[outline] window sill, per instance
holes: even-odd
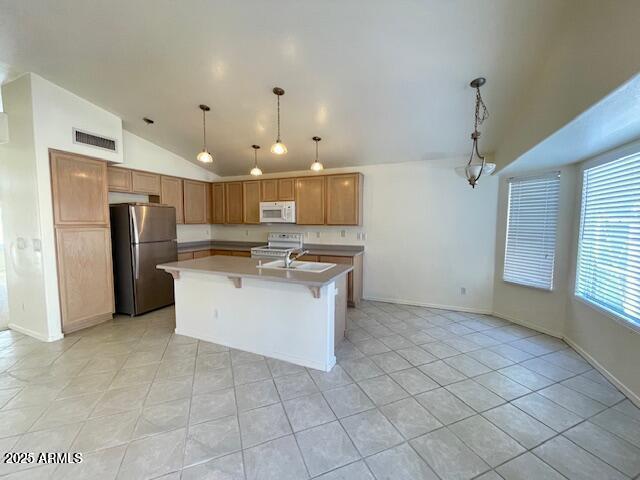
[[[622,326],[625,327],[635,333],[640,334],[640,323],[635,322],[621,317],[615,313],[605,308],[600,306],[595,303],[580,296],[574,293],[573,298],[582,304],[611,319]]]
[[[518,283],[513,281],[505,280],[503,277],[502,282],[506,284],[520,287],[527,288],[539,291],[549,293],[553,293],[554,291],[552,286],[552,288],[548,288],[535,286],[524,284]]]

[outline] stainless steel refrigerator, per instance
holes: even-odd
[[[116,312],[134,316],[175,303],[174,302],[173,277],[165,271],[156,269],[156,265],[177,260],[176,212],[174,207],[150,204],[132,203],[110,205],[115,298],[115,306]]]

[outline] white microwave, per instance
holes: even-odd
[[[295,202],[293,201],[281,201],[279,202],[260,202],[260,223],[296,223]]]

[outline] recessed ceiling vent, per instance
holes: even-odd
[[[109,138],[96,135],[74,128],[73,131],[73,139],[74,143],[92,146],[95,147],[114,152],[117,152],[117,144],[116,140]]]

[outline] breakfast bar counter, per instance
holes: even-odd
[[[324,264],[309,262],[294,262],[291,269],[277,263],[248,258],[223,256],[211,256],[198,259],[159,264],[157,268],[167,271],[174,277],[176,320],[176,333],[329,372],[335,363],[334,345],[345,336],[347,275],[354,267],[344,264]]]

